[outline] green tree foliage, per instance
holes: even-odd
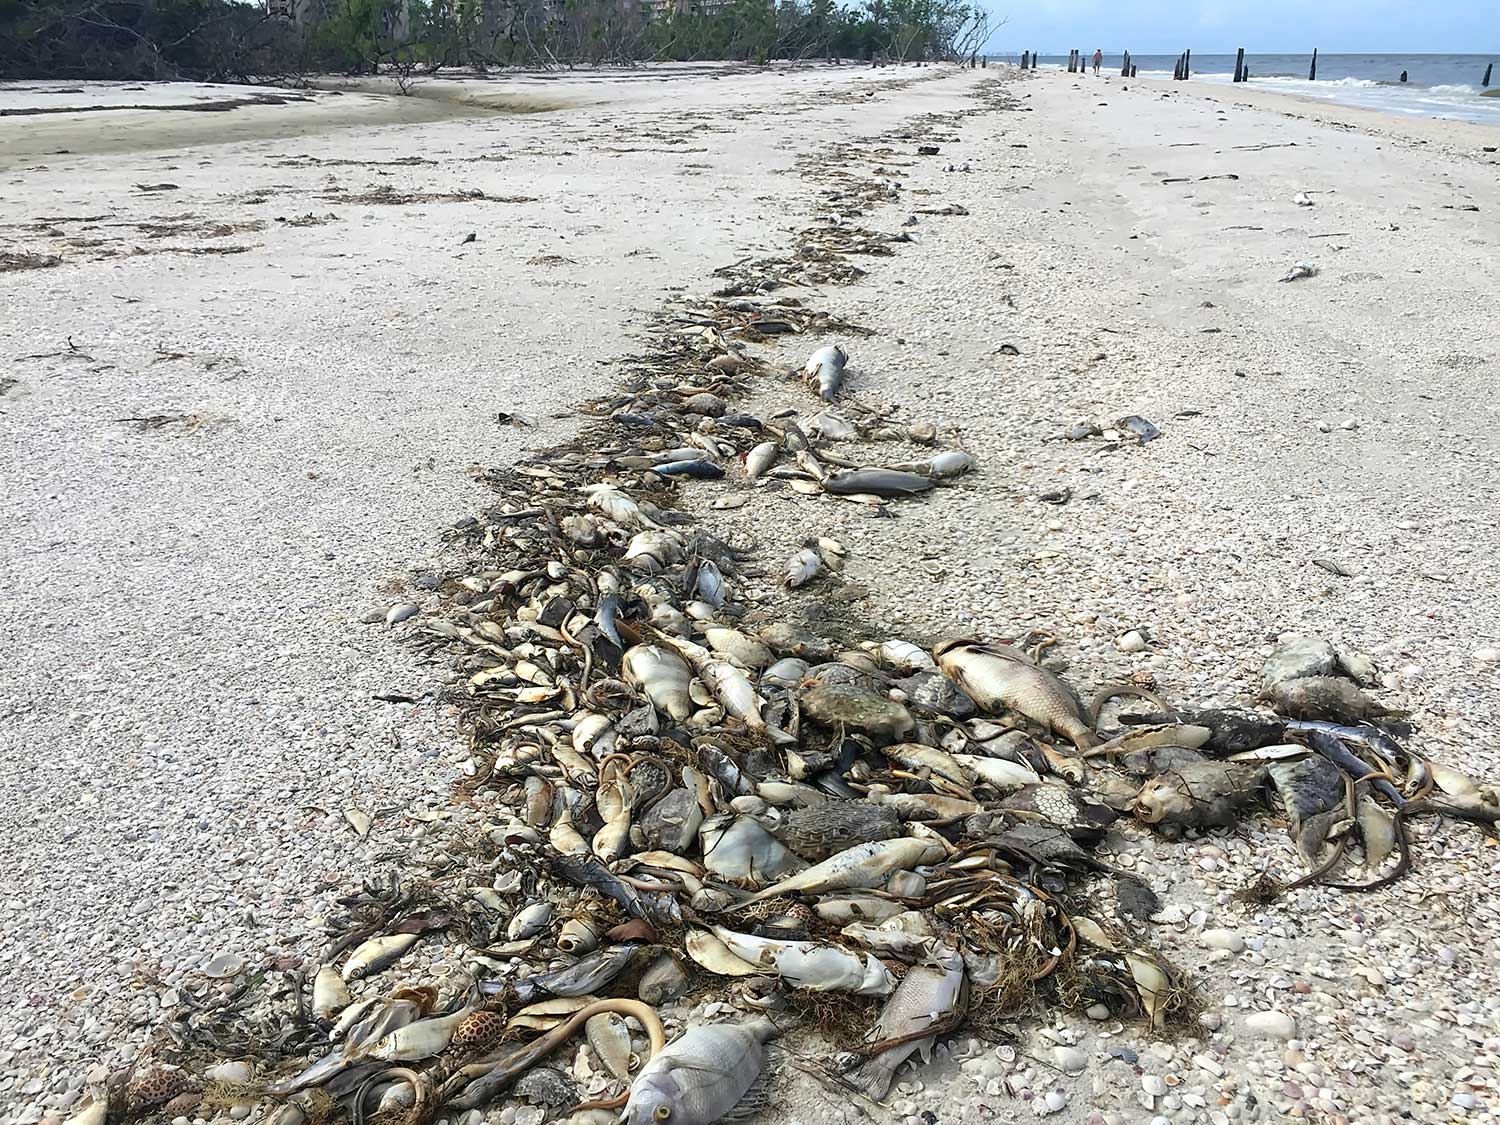
[[[299,26],[257,4],[232,0],[0,0],[0,78],[198,79],[216,81],[279,81],[320,71],[356,74],[389,71],[409,76],[414,68],[536,66],[592,66],[659,61],[739,60],[757,63],[819,57],[912,61],[968,57],[982,42],[988,27],[983,9],[959,0],[781,0],[675,0],[652,13],[638,0],[409,0],[403,9],[396,0],[299,0],[315,16]]]

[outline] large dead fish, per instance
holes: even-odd
[[[862,1054],[868,1055],[863,1062],[845,1074],[845,1079],[867,1097],[879,1101],[887,1095],[899,1068],[914,1054],[920,1052],[925,1062],[928,1058],[937,1035],[952,1029],[967,1011],[969,988],[962,958],[954,955],[941,967],[920,965],[910,969],[882,1010],[876,1023],[864,1038],[870,1046]]]
[[[1017,649],[1008,646],[990,645],[967,639],[955,639],[939,645],[932,651],[941,671],[960,686],[983,709],[993,712],[1011,709],[1069,739],[1081,750],[1094,746],[1097,740],[1085,717],[1083,707],[1074,692],[1057,676],[1036,664]]]
[[[769,1020],[754,1020],[740,1024],[699,1025],[654,1055],[632,1083],[620,1125],[712,1125],[736,1113],[749,1114],[759,1108],[758,1093],[764,1068],[764,1044],[780,1032]]]

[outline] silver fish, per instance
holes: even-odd
[[[380,971],[401,958],[420,940],[420,934],[393,934],[369,939],[355,949],[343,968],[342,975],[345,981],[360,979]]]
[[[929,1056],[937,1034],[954,1026],[967,1010],[969,988],[962,958],[955,955],[946,959],[943,968],[920,965],[910,970],[885,1005],[876,1023],[864,1038],[878,1053],[871,1054],[861,1064],[844,1076],[866,1096],[878,1101],[887,1095],[899,1068],[914,1054],[920,1052],[925,1061]],[[921,1037],[917,1033],[933,1028],[934,1035]],[[895,1044],[880,1051],[879,1044],[893,1040]]]
[[[802,547],[789,561],[785,578],[785,585],[794,588],[805,584],[818,574],[822,568],[822,557],[811,547]]]
[[[831,402],[842,386],[848,358],[845,349],[836,343],[819,349],[812,353],[804,366],[803,375],[806,382],[815,388],[820,397]]]
[[[746,476],[752,480],[757,479],[774,465],[777,457],[779,446],[774,442],[767,441],[760,443],[751,449],[746,456]]]
[[[760,1083],[764,1064],[764,1043],[779,1033],[769,1020],[755,1020],[740,1024],[705,1025],[692,1028],[653,1057],[633,1081],[620,1125],[713,1125],[729,1116],[737,1107],[744,1113],[757,1108],[749,1103]]]

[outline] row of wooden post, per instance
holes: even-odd
[[[1238,48],[1236,55],[1233,83],[1247,82],[1251,76],[1249,69],[1245,62],[1245,48]],[[1187,50],[1175,60],[1173,80],[1187,80],[1190,76],[1191,51]],[[1087,68],[1081,51],[1075,49],[1069,54],[1067,73],[1083,73]],[[1021,55],[1020,70],[1037,69],[1037,53],[1027,51]],[[1121,73],[1122,77],[1135,77],[1137,69],[1131,62],[1130,52],[1125,51]],[[1308,81],[1316,81],[1318,49],[1312,52]],[[1491,63],[1486,66],[1481,85],[1487,88],[1491,82],[1493,67]]]

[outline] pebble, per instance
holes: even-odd
[[[250,1081],[253,1076],[253,1069],[248,1062],[237,1060],[222,1062],[206,1071],[205,1075],[209,1080],[233,1084],[242,1084]]]
[[[1476,650],[1473,654],[1473,658],[1477,661],[1483,663],[1500,663],[1500,647],[1487,646]]]
[[[518,1108],[515,1118],[515,1125],[541,1125],[547,1114],[542,1106],[529,1105]]]
[[[1102,1003],[1095,1003],[1087,1008],[1085,1013],[1088,1018],[1098,1021],[1102,1021],[1108,1019],[1111,1014],[1109,1007]]]
[[[1139,630],[1130,630],[1119,637],[1116,643],[1120,650],[1127,653],[1138,653],[1144,651],[1147,647],[1147,640]]]
[[[1039,1114],[1045,1115],[1060,1112],[1068,1103],[1067,1095],[1061,1089],[1054,1089],[1047,1092],[1040,1102],[1038,1108]]]
[[[1248,1029],[1264,1037],[1286,1040],[1292,1039],[1296,1033],[1296,1023],[1292,1017],[1278,1010],[1269,1010],[1253,1013],[1246,1018],[1245,1024]]]
[[[1225,929],[1210,929],[1205,931],[1199,936],[1202,943],[1211,948],[1225,950],[1237,954],[1243,952],[1246,947],[1243,938],[1235,932]]]
[[[1083,1051],[1073,1047],[1059,1046],[1054,1048],[1052,1053],[1054,1065],[1065,1074],[1073,1075],[1081,1072],[1087,1067],[1088,1055]]]

